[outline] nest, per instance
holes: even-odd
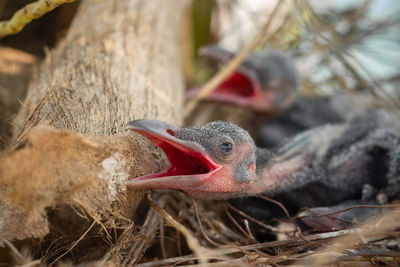
[[[135,223],[124,223],[116,218],[96,221],[82,210],[73,209],[69,206],[58,206],[54,211],[48,211],[51,232],[41,242],[27,241],[16,243],[5,241],[13,256],[15,264],[35,266],[46,262],[50,264],[74,262],[75,263],[86,262],[84,266],[160,266],[168,265],[181,266],[196,265],[207,266],[373,266],[395,266],[400,264],[400,205],[370,207],[383,209],[379,215],[361,223],[353,222],[353,226],[347,229],[330,229],[324,232],[315,233],[298,227],[294,222],[295,217],[285,218],[274,218],[269,225],[239,211],[227,201],[197,201],[182,193],[155,192],[147,195],[134,219]],[[42,252],[41,259],[36,258]],[[268,236],[265,240],[260,236]]]

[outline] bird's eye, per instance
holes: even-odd
[[[224,143],[220,145],[220,149],[225,153],[229,153],[232,152],[232,143],[227,142],[225,143]]]

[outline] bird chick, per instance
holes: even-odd
[[[142,135],[164,151],[170,163],[167,169],[159,173],[151,174],[129,180],[126,185],[137,188],[181,190],[196,198],[208,198],[212,199],[233,198],[263,194],[274,197],[284,193],[292,198],[289,203],[297,209],[304,207],[333,206],[351,200],[361,201],[367,184],[376,189],[376,195],[385,195],[389,200],[400,196],[400,137],[398,133],[399,125],[393,118],[377,111],[369,111],[361,116],[343,124],[327,125],[311,129],[295,136],[282,145],[270,150],[257,148],[247,131],[232,123],[221,121],[212,122],[202,127],[181,128],[164,122],[151,120],[138,120],[130,122],[127,128]]]
[[[287,108],[292,103],[297,91],[299,80],[296,68],[292,60],[283,51],[263,51],[250,54],[238,68],[231,74],[212,92],[206,98],[212,100],[225,102],[247,107],[253,110],[264,113],[277,113]],[[216,45],[208,45],[200,49],[200,54],[224,63],[228,61],[236,55]],[[193,97],[197,95],[200,88],[189,91],[188,97]]]

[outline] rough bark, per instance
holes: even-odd
[[[166,163],[157,150],[141,137],[132,133],[113,134],[123,132],[125,124],[132,119],[144,118],[157,119],[179,124],[182,120],[183,84],[181,75],[178,42],[179,19],[186,1],[172,0],[121,0],[117,1],[101,0],[83,1],[66,37],[57,48],[49,53],[28,93],[24,106],[16,120],[15,138],[18,149],[1,154],[0,167],[0,188],[3,192],[0,198],[0,239],[18,239],[44,236],[48,230],[45,208],[64,203],[77,205],[99,220],[108,216],[129,218],[144,193],[125,189],[124,181],[129,178],[160,170]],[[50,125],[58,129],[46,127],[40,125]]]
[[[180,13],[184,2],[175,0],[161,1],[128,0],[120,1],[93,0],[83,2],[65,40],[50,54],[41,70],[37,81],[28,93],[27,107],[31,108],[45,97],[47,90],[50,95],[39,112],[35,115],[35,121],[40,120],[61,129],[66,129],[86,133],[109,135],[122,130],[128,121],[137,118],[153,118],[180,123],[183,90],[177,44],[177,35]],[[18,120],[20,124],[26,117],[26,112],[21,112]],[[23,125],[19,132],[25,130],[30,123]]]

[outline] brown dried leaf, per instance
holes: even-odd
[[[166,163],[160,151],[156,151],[150,143],[137,135],[132,133],[123,133],[108,137],[96,135],[87,135],[64,131],[59,131],[51,127],[41,126],[32,130],[28,135],[27,141],[23,148],[3,153],[0,157],[0,208],[1,215],[0,228],[0,239],[19,239],[31,237],[42,237],[48,232],[47,219],[45,213],[45,207],[53,207],[58,204],[69,204],[79,206],[94,217],[105,218],[109,214],[116,214],[125,217],[130,217],[143,196],[143,191],[128,190],[125,186],[125,181],[130,178],[160,170]]]

